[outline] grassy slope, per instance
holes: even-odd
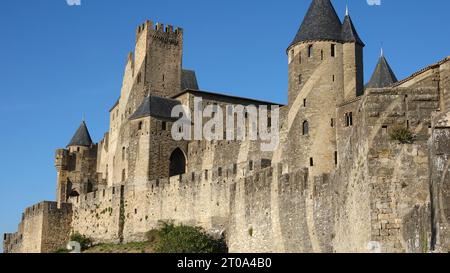
[[[152,244],[148,242],[132,242],[134,243],[120,244],[101,244],[88,249],[88,250],[84,251],[84,253],[154,253],[154,248]]]

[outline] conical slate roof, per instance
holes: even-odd
[[[353,42],[363,46],[365,46],[365,45],[359,36],[355,28],[350,16],[347,14],[344,19],[344,21],[342,25],[342,40],[345,42]]]
[[[85,122],[83,121],[80,126],[77,130],[67,147],[74,146],[85,146],[87,147],[92,145],[93,143],[87,127]]]
[[[342,27],[341,22],[330,0],[313,0],[305,17],[291,45],[291,46],[297,43],[307,41],[329,40],[338,41],[342,41],[341,31]]]
[[[381,88],[388,87],[397,82],[397,78],[394,73],[387,61],[383,54],[382,55],[369,82],[366,86],[366,88]]]

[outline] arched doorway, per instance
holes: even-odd
[[[185,173],[186,171],[186,158],[182,150],[178,148],[172,152],[170,158],[169,175],[170,177],[180,175]]]

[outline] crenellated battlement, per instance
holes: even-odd
[[[155,23],[152,21],[148,20],[136,28],[136,41],[138,41],[141,35],[145,33],[153,37],[167,42],[174,43],[178,43],[178,39],[182,39],[183,33],[183,29],[179,27],[175,27],[171,25],[165,25],[161,23]]]
[[[244,164],[231,164],[222,166],[218,166],[213,169],[205,169],[201,171],[193,172],[171,177],[152,180],[144,184],[118,184],[111,187],[101,187],[96,191],[69,198],[69,203],[75,204],[90,203],[94,203],[106,201],[111,202],[120,196],[120,189],[123,188],[126,195],[129,190],[137,188],[147,190],[151,193],[155,193],[159,191],[165,191],[173,189],[182,189],[191,186],[205,187],[214,184],[229,183],[233,182],[242,177],[257,177],[262,174],[270,173],[271,176],[276,167],[270,167],[270,160],[262,159],[261,160],[251,161]]]
[[[61,204],[61,206],[59,209],[57,202],[53,202],[45,201],[43,202],[42,202],[26,208],[22,216],[22,220],[25,220],[45,213],[52,214],[61,213],[63,214],[70,213],[72,208],[70,204],[65,203]]]

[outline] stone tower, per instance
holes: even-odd
[[[137,76],[137,80],[136,84],[144,86],[144,89],[149,90],[152,95],[163,97],[171,97],[179,93],[181,89],[182,65],[183,37],[183,30],[179,28],[174,29],[172,25],[165,26],[159,23],[155,25],[151,21],[147,21],[136,29],[136,39],[135,62],[137,66],[134,71]]]
[[[67,149],[59,149],[56,151],[55,162],[55,166],[57,170],[57,201],[59,206],[67,201],[69,197],[77,196],[83,194],[94,191],[98,187],[98,183],[96,175],[97,147],[92,141],[86,123],[83,121],[67,146]]]
[[[363,53],[363,49],[365,45],[359,36],[353,24],[347,8],[346,13],[342,27],[343,51],[343,58],[344,80],[343,84],[344,90],[342,103],[350,101],[356,97],[364,94],[364,84]]]
[[[364,45],[356,31],[348,12],[342,24],[330,0],[313,0],[303,21],[293,41],[287,50],[289,62],[289,112],[288,123],[290,138],[290,150],[293,152],[289,158],[290,165],[303,166],[309,166],[312,174],[328,173],[335,169],[337,159],[336,137],[337,117],[337,106],[343,102],[363,93],[362,49]]]

